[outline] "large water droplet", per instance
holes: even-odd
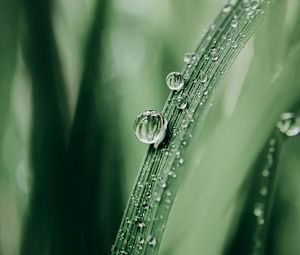
[[[281,115],[281,119],[277,124],[277,126],[281,132],[288,136],[295,136],[299,134],[300,132],[300,117],[295,115],[294,113],[286,112]]]
[[[167,121],[161,113],[152,110],[148,110],[138,115],[134,123],[134,131],[137,138],[142,142],[148,144],[155,144],[154,147],[157,147],[162,140],[164,139],[166,132],[168,123]]]
[[[184,80],[182,74],[178,72],[172,72],[168,74],[166,78],[166,83],[168,87],[172,90],[181,90],[183,88],[184,84]]]

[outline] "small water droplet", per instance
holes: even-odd
[[[176,151],[175,153],[175,157],[178,158],[180,157],[181,152],[180,151]]]
[[[140,222],[139,224],[138,222],[138,227],[142,229],[143,228],[146,226],[144,222]]]
[[[166,192],[166,196],[171,196],[172,194],[168,189]]]
[[[155,203],[156,202],[160,202],[161,201],[161,197],[159,193],[155,192],[153,196],[154,198]]]
[[[216,48],[212,48],[210,55],[212,60],[214,61],[218,60],[219,56],[218,50]]]
[[[119,251],[118,254],[123,255],[128,255],[128,253],[126,251],[122,250],[123,251]]]
[[[205,73],[201,71],[199,77],[199,81],[202,83],[206,83],[208,81],[208,77]]]
[[[264,177],[268,177],[270,173],[271,172],[267,169],[264,169],[262,173],[262,174]]]
[[[236,28],[238,25],[238,21],[236,17],[234,17],[231,22],[231,26],[232,28]]]
[[[176,99],[176,107],[181,110],[184,110],[187,106],[188,104],[186,99],[180,96]]]
[[[151,246],[153,247],[156,246],[157,242],[156,238],[154,236],[150,235],[149,235],[147,239],[147,241],[150,247]]]
[[[183,120],[182,121],[182,125],[181,123],[182,128],[187,128],[189,124],[189,122],[185,119]]]
[[[268,190],[267,187],[263,187],[260,189],[260,193],[262,196],[266,196],[268,194]]]
[[[264,213],[264,204],[262,203],[258,203],[255,205],[254,212],[253,210],[254,215],[258,217],[262,217]]]
[[[230,12],[232,9],[232,5],[230,4],[226,4],[223,8],[223,12],[226,13]]]
[[[183,165],[184,161],[183,157],[182,159],[181,157],[178,162],[179,162],[180,165]]]
[[[182,74],[178,72],[172,72],[168,74],[166,78],[166,83],[168,87],[172,90],[181,90],[183,88],[184,84],[184,80]]]
[[[257,9],[258,5],[259,7],[259,2],[261,1],[257,0],[251,0],[249,3],[249,7],[253,10]]]
[[[186,64],[190,64],[194,62],[196,58],[196,57],[195,53],[186,53],[184,56],[184,61]]]
[[[281,119],[280,120],[277,124],[277,126],[281,132],[288,136],[295,136],[299,134],[300,132],[300,117],[295,115],[294,113],[286,112],[281,115]]]
[[[169,171],[168,175],[174,178],[178,177],[177,176],[175,172],[173,171]]]
[[[168,122],[167,121],[161,113],[152,110],[148,110],[138,115],[134,123],[134,131],[137,138],[142,142],[148,144],[155,144],[154,147],[156,147],[161,143],[164,138],[166,134]]]
[[[264,218],[263,217],[259,217],[257,218],[257,222],[259,225],[263,225],[264,223]]]
[[[161,186],[161,188],[165,189],[167,186],[165,182],[162,182],[160,186]]]

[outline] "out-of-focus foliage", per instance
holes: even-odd
[[[205,29],[220,10],[224,0],[200,1],[116,0],[112,1],[80,0],[35,1],[0,0],[0,255],[31,254],[109,254],[122,211],[146,148],[135,139],[132,130],[133,121],[136,115],[146,109],[161,109],[169,93],[163,80],[169,71],[181,69],[183,53],[193,51]],[[194,136],[185,167],[186,175],[170,216],[160,254],[219,254],[234,236],[239,216],[245,197],[245,178],[272,129],[280,113],[289,109],[299,100],[299,89],[300,37],[298,28],[300,7],[297,0],[278,1],[271,12],[242,52],[217,94],[203,130]],[[300,140],[296,138],[285,143],[279,163],[279,187],[272,218],[268,254],[298,254],[300,250],[298,239],[299,231],[300,192],[299,188]]]

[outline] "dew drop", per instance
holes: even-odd
[[[262,173],[262,174],[264,177],[268,177],[270,173],[271,172],[267,169],[264,169]]]
[[[155,192],[154,195],[154,201],[156,202],[160,202],[161,200],[161,195],[160,197],[159,193]]]
[[[226,13],[230,12],[232,9],[232,5],[230,4],[226,4],[223,9],[223,12]]]
[[[183,88],[184,84],[184,80],[182,74],[178,72],[172,72],[168,74],[166,78],[166,83],[168,87],[172,90],[181,90]]]
[[[176,107],[181,110],[184,110],[187,106],[188,105],[187,100],[180,96],[176,99]]]
[[[260,193],[262,196],[266,196],[268,194],[268,190],[267,187],[263,187],[260,189]]]
[[[193,53],[186,53],[184,56],[184,61],[186,64],[190,64],[194,62],[196,58],[196,55]]]
[[[299,134],[300,132],[300,117],[295,115],[294,113],[286,112],[281,115],[281,119],[280,120],[277,124],[277,126],[281,132],[288,136],[295,136]]]
[[[257,0],[251,0],[249,3],[249,7],[253,10],[257,9],[258,5],[259,7],[259,2],[261,1]]]
[[[156,246],[157,242],[156,238],[154,236],[150,235],[149,235],[147,239],[147,241],[150,247],[151,246],[153,247]]]
[[[189,124],[189,122],[185,119],[183,120],[182,121],[181,127],[183,128],[187,128]]]
[[[258,217],[257,219],[257,223],[260,225],[263,225],[264,223],[264,219],[262,217]]]
[[[180,159],[178,160],[180,161],[178,161],[180,165],[183,165],[184,161],[184,159],[182,158]]]
[[[258,217],[262,217],[264,213],[264,204],[260,203],[258,203],[255,205],[254,212],[253,210],[254,215]]]
[[[155,148],[161,143],[164,138],[166,134],[168,122],[167,121],[161,113],[152,110],[148,110],[138,115],[134,123],[134,131],[137,138],[142,142],[148,144],[155,144],[154,146]]]
[[[219,56],[218,51],[216,48],[212,48],[210,55],[212,60],[214,61],[218,60]]]
[[[199,79],[200,82],[202,83],[206,83],[208,81],[208,77],[204,72],[200,72]]]
[[[117,253],[120,255],[127,255],[129,254],[125,251],[123,250]]]
[[[238,25],[238,21],[236,17],[234,17],[231,22],[231,26],[232,28],[236,28]]]

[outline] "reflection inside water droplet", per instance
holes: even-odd
[[[167,121],[161,113],[151,110],[149,110],[144,112],[138,116],[137,117],[134,123],[134,131],[137,138],[142,142],[148,144],[155,144],[156,148],[160,142],[164,139],[167,129],[168,122]]]
[[[183,88],[184,84],[184,80],[182,74],[178,72],[172,72],[168,74],[166,78],[166,83],[168,87],[172,90],[181,90]]]
[[[299,134],[300,132],[300,117],[295,115],[294,113],[286,112],[281,115],[281,119],[280,120],[277,124],[277,126],[281,132],[288,136],[295,136]]]

